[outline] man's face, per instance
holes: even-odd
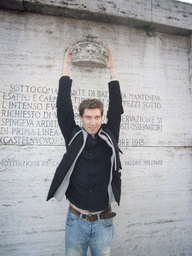
[[[84,129],[90,134],[94,137],[94,136],[99,130],[101,126],[102,120],[101,112],[99,108],[91,109],[85,108],[83,115],[83,117],[80,116],[80,119],[83,124]]]

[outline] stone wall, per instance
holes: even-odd
[[[122,93],[124,112],[122,120],[119,144],[122,151],[122,198],[120,208],[113,204],[113,208],[118,214],[114,220],[115,232],[112,256],[121,255],[191,256],[192,252],[192,220],[191,171],[192,167],[191,136],[192,114],[191,103],[191,41],[191,5],[169,1],[152,1],[155,12],[152,23],[149,1],[136,2],[132,7],[129,1],[113,1],[117,8],[108,7],[113,5],[103,1],[79,1],[65,1],[67,6],[58,6],[59,1],[23,1],[11,1],[7,1],[3,8],[14,8],[18,10],[1,9],[0,14],[1,37],[0,44],[1,55],[0,120],[1,124],[0,131],[1,154],[0,158],[1,174],[1,197],[0,201],[1,227],[1,241],[0,254],[5,256],[28,255],[64,255],[65,221],[68,203],[65,199],[60,203],[53,199],[49,203],[45,201],[54,172],[65,151],[64,142],[57,124],[55,102],[57,94],[58,83],[61,73],[65,51],[70,45],[82,41],[93,41],[103,46],[109,45],[113,53],[116,62]],[[102,100],[105,106],[105,118],[108,102],[108,93],[109,71],[105,68],[80,67],[71,64],[70,75],[73,80],[72,97],[76,119],[79,123],[77,108],[82,99],[88,97],[96,97]],[[149,9],[149,17],[142,20],[141,16],[131,16],[134,10],[146,17]],[[99,5],[106,8],[105,12],[98,9]],[[59,17],[54,13],[56,9],[60,10]],[[78,19],[74,19],[74,11],[78,13]],[[175,10],[181,15],[176,19]],[[142,12],[137,6],[143,6]],[[105,20],[105,15],[112,20]],[[173,18],[163,19],[169,15]],[[41,10],[37,8],[41,2]],[[123,7],[126,14],[122,13]],[[46,2],[47,6],[42,7]]]
[[[102,0],[91,1],[87,0],[67,0],[63,1],[57,0],[1,0],[0,5],[3,8],[18,10],[28,12],[40,13],[78,19],[90,20],[114,24],[129,25],[137,28],[141,27],[147,30],[154,30],[163,31],[185,35],[189,35],[191,33],[192,19],[191,4],[180,2],[173,0],[166,1],[162,0],[153,0],[131,1],[116,0],[112,1]]]

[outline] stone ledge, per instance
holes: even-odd
[[[128,1],[118,1],[116,0],[112,1],[103,0],[97,1],[89,0],[67,0],[63,1],[57,0],[8,0],[5,2],[4,0],[0,0],[0,7],[2,8],[30,12],[46,14],[51,15],[62,16],[70,18],[89,20],[114,24],[131,26],[144,29],[149,35],[153,36],[155,31],[166,32],[174,34],[187,35],[192,34],[192,5],[186,3],[170,0],[165,2],[164,0],[152,0],[152,5],[150,0],[144,0],[133,3]]]

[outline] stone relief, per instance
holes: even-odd
[[[71,51],[71,57],[72,63],[76,65],[90,67],[94,67],[105,68],[106,66],[105,60],[107,57],[107,52],[104,47],[94,42],[81,42],[74,45]]]

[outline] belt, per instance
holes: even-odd
[[[100,218],[101,219],[107,219],[112,218],[116,216],[116,213],[115,212],[111,212],[111,206],[110,206],[105,210],[99,214],[90,214],[83,214],[75,209],[70,205],[69,207],[69,211],[75,215],[84,219],[90,222],[92,222],[98,220]],[[98,215],[99,215],[99,217],[98,219]]]

